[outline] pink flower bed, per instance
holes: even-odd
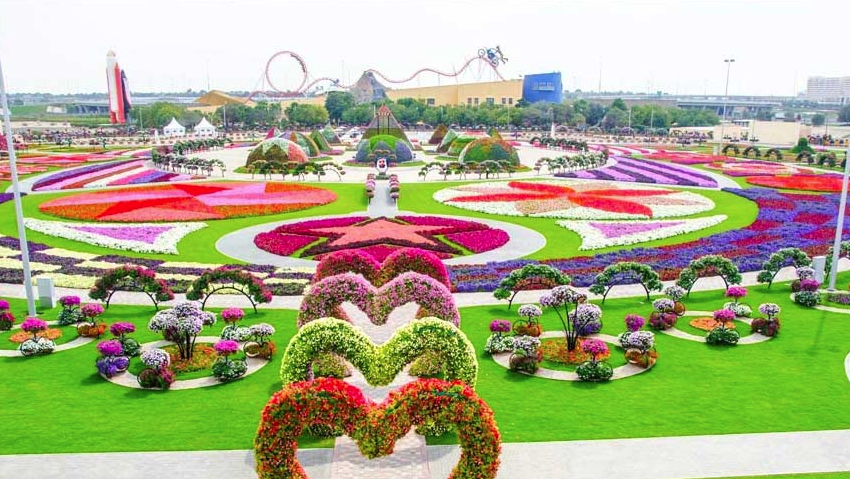
[[[401,216],[393,218],[348,217],[306,221],[284,225],[256,236],[254,241],[256,246],[271,253],[281,255],[291,255],[306,247],[299,256],[320,260],[328,253],[345,250],[358,250],[367,253],[380,262],[399,248],[422,248],[444,259],[464,254],[461,250],[441,238],[446,235],[480,232],[476,235],[457,236],[457,240],[446,238],[476,253],[492,250],[506,244],[509,234],[497,229],[492,229],[484,223],[431,216]]]
[[[498,230],[493,229],[489,230],[484,230],[456,233],[446,235],[447,239],[457,244],[474,253],[479,253],[489,251],[504,245],[509,241],[509,236],[504,230]]]

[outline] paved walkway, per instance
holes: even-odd
[[[390,218],[394,218],[399,212],[397,201],[393,200],[390,196],[390,191],[389,182],[385,180],[377,180],[375,185],[374,196],[369,203],[367,209],[367,215],[371,218],[385,217]]]
[[[672,479],[719,478],[737,476],[850,471],[850,430],[694,436],[627,439],[503,444],[498,479],[516,479],[526,477],[538,479]],[[0,456],[0,478],[22,479],[255,479],[252,450],[29,455]],[[459,458],[459,446],[426,446],[429,479],[445,479]],[[298,457],[311,479],[331,479],[332,449],[298,450]],[[403,476],[399,474],[391,477],[401,479],[416,476]]]
[[[494,299],[492,292],[477,292],[473,293],[453,293],[457,308],[490,305],[501,305],[507,308],[507,301]],[[244,297],[237,295],[214,295],[207,301],[207,306],[215,308],[236,307],[249,307]],[[137,305],[150,306],[153,313],[153,307],[148,297],[140,293],[130,292],[119,292],[114,295],[111,304]],[[303,296],[275,296],[271,302],[258,305],[261,309],[299,309]],[[608,299],[646,296],[642,286],[637,284],[615,286],[608,295]],[[700,278],[692,290],[694,292],[724,289],[723,280],[717,277]],[[24,286],[17,284],[0,283],[0,298],[25,298]],[[521,291],[514,300],[514,304],[536,303],[543,291]],[[88,290],[76,288],[56,288],[56,296],[75,295],[88,298]],[[775,282],[788,281],[797,278],[793,267],[785,267],[777,276]],[[742,286],[751,286],[759,284],[756,280],[758,271],[742,273]],[[839,271],[850,271],[850,260],[842,257],[839,262]],[[586,294],[592,299],[598,299],[598,296],[588,292],[588,287],[574,288],[580,292]],[[174,302],[160,303],[165,306],[184,300],[186,295],[176,293]],[[663,281],[664,287],[671,285],[676,281]],[[34,285],[33,290],[37,298],[37,291]],[[777,284],[774,288],[783,286]]]

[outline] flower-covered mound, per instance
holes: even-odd
[[[249,153],[246,164],[247,166],[256,161],[287,163],[287,162],[304,163],[308,162],[308,157],[304,150],[297,144],[284,138],[271,138],[261,142]]]
[[[271,253],[286,256],[296,254],[300,257],[313,257],[317,259],[330,252],[344,250],[363,250],[379,261],[383,261],[388,255],[399,248],[414,247],[430,251],[444,258],[465,254],[463,249],[476,253],[487,251],[503,246],[509,239],[508,234],[501,230],[492,228],[482,223],[449,218],[426,216],[401,216],[393,218],[372,218],[354,216],[350,217],[306,221],[282,225],[269,232],[259,233],[253,241],[257,247]]]
[[[50,200],[41,204],[38,208],[44,213],[70,219],[124,222],[164,221],[188,221],[274,214],[300,210],[333,202],[337,197],[334,192],[321,188],[298,184],[266,182],[207,182],[203,183],[178,183],[121,190],[76,194]]]
[[[724,155],[710,155],[685,151],[671,151],[659,150],[654,152],[642,154],[643,158],[649,159],[670,161],[675,163],[691,165],[696,164],[703,164],[726,161],[735,161],[735,159]]]
[[[386,158],[389,163],[402,163],[413,159],[413,154],[409,144],[403,140],[394,136],[384,134],[373,136],[367,139],[365,137],[358,145],[355,157],[355,161],[360,162],[368,162],[373,163],[379,158]]]
[[[95,280],[108,271],[129,263],[141,265],[157,270],[157,278],[164,279],[171,289],[176,292],[185,292],[190,284],[206,271],[221,266],[214,264],[146,259],[115,255],[101,255],[67,250],[29,241],[33,277],[50,277],[58,287],[89,289],[94,285]],[[279,268],[267,265],[238,265],[263,279],[265,285],[276,295],[286,295],[301,294],[312,276],[312,268]],[[0,236],[0,283],[23,284],[23,275],[17,238]]]
[[[762,270],[763,263],[774,253],[784,247],[798,247],[811,256],[826,254],[834,234],[835,217],[839,201],[839,194],[818,195],[814,194],[786,193],[764,188],[723,189],[758,203],[759,212],[755,222],[745,228],[723,232],[685,243],[660,247],[631,249],[580,257],[547,260],[542,262],[572,276],[574,286],[590,286],[596,275],[608,265],[624,261],[635,261],[650,265],[665,281],[676,279],[681,269],[687,267],[692,259],[711,254],[721,255],[732,260],[742,272]],[[495,290],[501,280],[513,270],[536,262],[528,260],[514,260],[504,262],[470,266],[454,266],[450,268],[453,283],[459,292]],[[850,217],[845,222],[845,240],[850,240]]]
[[[812,169],[799,167],[792,164],[758,160],[737,160],[735,161],[726,161],[714,162],[706,165],[707,168],[718,170],[727,175],[736,177],[751,176],[766,176],[785,175],[808,174],[814,173]]]
[[[714,179],[706,175],[687,168],[648,160],[623,157],[614,157],[615,164],[601,168],[563,173],[554,175],[559,177],[606,180],[655,184],[706,187],[715,188],[719,185]]]
[[[516,165],[520,164],[519,156],[515,148],[505,141],[499,139],[489,138],[479,138],[467,144],[461,152],[458,161],[479,163],[483,161],[506,161]]]
[[[837,175],[831,175],[823,174],[821,175],[805,175],[783,176],[754,176],[746,178],[746,182],[753,185],[782,189],[815,191],[822,192],[832,192],[837,193],[841,192],[842,186],[842,177]]]
[[[33,191],[53,191],[82,188],[92,188],[182,181],[201,178],[203,177],[158,170],[145,166],[146,159],[134,159],[130,160],[93,165],[57,173],[38,180],[33,186]]]
[[[205,223],[200,222],[190,223],[158,223],[114,224],[104,223],[90,224],[40,220],[31,218],[25,218],[24,223],[27,228],[47,235],[68,239],[102,247],[132,251],[140,253],[178,254],[177,244],[188,234],[206,227]]]
[[[530,182],[520,181],[479,183],[452,187],[437,191],[434,195],[435,200],[458,208],[487,213],[514,216],[548,217],[574,219],[632,219],[661,218],[695,214],[713,209],[715,205],[710,199],[695,193],[640,185],[623,185],[597,181],[566,180]]]
[[[662,239],[689,233],[717,225],[726,220],[727,215],[715,215],[707,217],[691,219],[668,220],[630,221],[617,220],[607,221],[569,220],[558,221],[559,225],[575,232],[581,236],[582,240],[579,250],[591,250],[616,246],[622,246]]]

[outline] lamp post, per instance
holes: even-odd
[[[843,227],[845,216],[845,210],[847,202],[848,186],[848,179],[850,176],[850,157],[846,155],[842,184],[842,191],[840,199],[836,230],[833,246],[832,259],[830,271],[828,290],[834,292],[836,282],[841,242],[843,234]],[[850,147],[849,145],[846,154],[850,155]]]
[[[728,98],[728,90],[731,64],[736,61],[733,59],[724,59],[724,63],[726,63],[727,69],[724,98],[723,102],[723,106],[721,122],[720,139],[719,141],[722,146],[724,136],[724,123],[726,119],[727,106]]]
[[[9,164],[13,189],[13,195],[22,261],[22,266],[24,278],[24,286],[28,308],[28,316],[36,316],[34,296],[32,288],[32,280],[29,259],[29,254],[23,218],[20,190],[16,162],[16,155],[12,133],[9,108],[2,66],[0,64],[0,107],[3,111],[3,120],[9,156]]]

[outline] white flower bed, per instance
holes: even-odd
[[[624,246],[662,239],[693,232],[719,224],[727,219],[727,215],[717,215],[702,218],[660,221],[650,220],[646,222],[609,222],[607,226],[618,225],[622,232],[616,236],[607,236],[601,228],[600,221],[576,221],[572,220],[558,221],[558,225],[573,231],[580,235],[583,240],[579,250],[592,250],[616,246]],[[647,231],[637,231],[633,233],[627,232],[631,226],[641,226],[642,223],[669,224]]]
[[[74,227],[87,226],[83,223],[70,223],[55,221],[47,221],[29,218],[24,218],[26,228],[48,235],[63,238],[103,247],[145,253],[178,254],[177,245],[181,239],[188,234],[206,227],[206,223],[199,222],[185,223],[142,223],[124,224],[96,223],[97,228],[105,229],[114,228],[118,230],[125,230],[131,234],[133,229],[141,229],[147,227],[169,227],[170,229],[159,234],[151,243],[135,240],[114,238],[106,235],[93,232],[80,231]]]

